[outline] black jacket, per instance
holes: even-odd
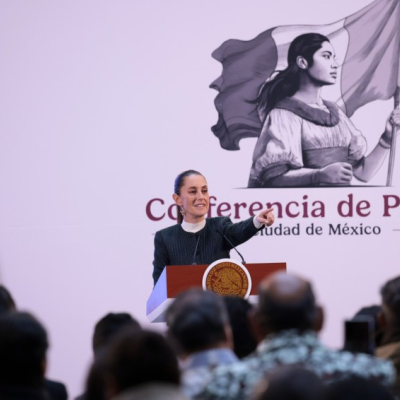
[[[207,219],[205,227],[200,231],[196,233],[190,233],[183,230],[180,224],[175,225],[156,232],[154,241],[155,251],[154,249],[153,274],[154,283],[155,285],[165,266],[172,265],[188,265],[194,262],[197,264],[210,264],[215,261],[222,258],[229,258],[229,253],[232,247],[223,235],[224,235],[236,246],[245,242],[255,235],[258,231],[253,222],[253,217],[238,223],[232,223],[229,217],[216,217]],[[198,240],[198,247],[195,255],[196,244]]]

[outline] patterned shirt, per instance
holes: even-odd
[[[217,367],[223,366],[237,362],[238,359],[231,349],[225,348],[217,348],[209,350],[194,353],[183,362],[181,364],[181,385],[182,391],[187,397],[192,398],[194,397],[204,389],[206,383],[209,381],[211,372]]]
[[[258,381],[278,366],[293,365],[304,367],[314,372],[324,380],[329,381],[342,377],[347,374],[354,374],[369,378],[373,378],[387,385],[392,384],[395,378],[395,371],[393,365],[390,361],[383,360],[364,354],[354,354],[349,352],[332,350],[321,344],[314,332],[310,331],[300,334],[295,330],[290,330],[268,335],[265,340],[261,342],[253,354],[237,363],[217,368],[202,392],[195,399],[245,399],[250,395]]]

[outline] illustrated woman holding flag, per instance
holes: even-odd
[[[321,88],[326,85],[336,84],[338,64],[335,59],[335,51],[328,38],[318,33],[309,33],[296,37],[290,45],[288,53],[288,67],[263,85],[257,100],[258,112],[263,123],[262,130],[254,151],[249,183],[249,187],[331,186],[349,185],[353,176],[361,181],[368,182],[380,167],[390,151],[393,126],[400,126],[400,109],[394,110],[389,116],[383,133],[374,149],[366,156],[367,145],[365,137],[357,130],[351,121],[335,103],[323,100],[320,96]]]

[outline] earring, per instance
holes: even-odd
[[[185,215],[185,211],[183,207],[181,205],[180,210],[180,212],[183,217]]]

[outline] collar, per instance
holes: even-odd
[[[198,223],[191,223],[184,221],[182,221],[181,226],[184,231],[191,233],[195,233],[201,230],[205,227],[206,223],[206,219],[204,219],[204,220]]]
[[[328,112],[320,108],[313,107],[295,98],[285,98],[277,103],[276,108],[284,109],[290,111],[304,119],[309,121],[317,125],[323,126],[332,127],[338,124],[339,120],[339,111],[338,107],[335,103],[328,101],[322,99],[323,103],[329,111]]]
[[[205,367],[224,365],[233,363],[238,361],[238,358],[230,348],[216,348],[207,350],[196,352],[192,354],[183,361],[181,363],[181,368],[184,370],[192,368]]]
[[[312,330],[301,332],[295,329],[291,329],[280,332],[267,335],[265,339],[258,345],[257,349],[257,353],[263,353],[277,350],[281,348],[302,346],[313,347],[321,346],[321,344],[317,337],[316,333]]]

